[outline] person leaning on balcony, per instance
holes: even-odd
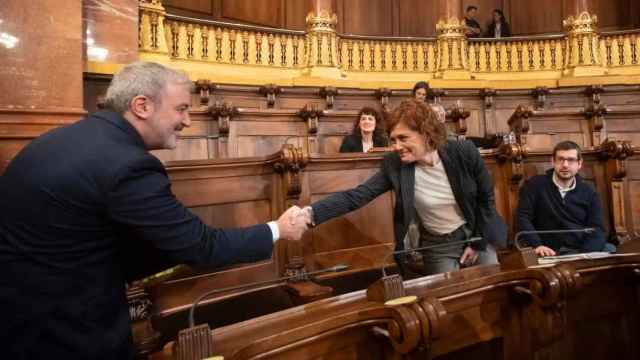
[[[481,27],[476,18],[478,7],[471,5],[466,8],[465,24],[466,28],[465,29],[465,35],[469,38],[475,38],[480,37],[482,32]]]
[[[493,20],[488,26],[487,32],[487,36],[493,38],[502,38],[511,36],[511,31],[510,26],[505,17],[502,11],[496,8],[493,12]]]
[[[384,147],[388,146],[388,140],[384,128],[384,123],[376,110],[370,107],[363,107],[360,111],[354,123],[352,134],[348,135],[344,138],[339,150],[341,153],[360,152],[367,152],[374,147]]]

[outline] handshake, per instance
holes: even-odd
[[[283,213],[277,221],[277,223],[281,239],[294,240],[300,240],[305,231],[307,231],[310,226],[314,225],[312,208],[308,206],[301,208],[293,206]]]

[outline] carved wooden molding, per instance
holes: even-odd
[[[497,153],[497,157],[499,161],[508,162],[510,166],[507,169],[508,172],[507,177],[513,187],[517,188],[519,183],[524,177],[523,161],[527,154],[527,149],[524,145],[519,143],[511,144],[502,143],[498,148]]]
[[[601,132],[604,126],[604,121],[605,115],[609,112],[605,105],[601,104],[598,99],[598,102],[595,102],[588,106],[584,109],[583,113],[586,119],[590,120],[592,124],[592,140],[593,144],[600,144],[602,141],[602,137],[603,137]]]
[[[142,285],[138,282],[131,285],[127,290],[127,299],[131,321],[137,326],[133,326],[135,351],[138,356],[146,356],[160,349],[161,345],[160,339],[162,335],[153,328],[150,320],[153,303]]]
[[[300,172],[305,167],[309,160],[308,154],[304,152],[301,148],[298,148],[291,144],[284,144],[281,151],[281,157],[274,164],[275,171],[283,175],[284,184],[283,185],[287,199],[299,199],[301,191]]]
[[[626,186],[624,179],[626,175],[627,158],[634,155],[634,150],[630,141],[611,140],[607,139],[600,146],[600,157],[607,162],[605,167],[607,183],[609,184],[608,189],[611,201],[609,217],[613,230],[611,233],[614,242],[622,243],[628,240],[633,231],[627,227],[627,218],[625,206]]]
[[[306,166],[309,160],[308,154],[291,144],[284,144],[281,150],[279,159],[274,162],[274,170],[281,175],[282,182],[281,185],[282,192],[286,197],[286,202],[283,210],[292,206],[298,204],[302,190],[301,177],[300,173]],[[286,247],[284,272],[283,276],[295,276],[298,281],[302,281],[307,280],[304,264],[302,245],[299,241],[285,242]]]
[[[215,87],[208,79],[200,79],[195,82],[196,91],[198,91],[200,96],[200,105],[208,105],[210,100],[210,96]]]
[[[592,104],[596,105],[600,104],[601,99],[599,95],[605,92],[604,86],[600,85],[593,85],[588,87],[585,90],[585,94],[589,96],[591,96]]]
[[[446,117],[456,124],[456,132],[460,140],[464,139],[466,135],[467,130],[467,126],[466,119],[470,116],[470,112],[462,107],[463,106],[457,103],[450,108],[446,112]]]
[[[388,324],[389,339],[395,351],[401,354],[406,354],[416,350],[419,346],[428,350],[431,348],[433,341],[439,338],[448,324],[448,315],[446,310],[440,301],[433,297],[429,297],[418,299],[410,300],[403,304],[395,306],[389,305],[386,307],[390,310],[391,320]]]
[[[487,88],[485,88],[481,90],[481,95],[484,99],[485,108],[489,109],[493,107],[494,103],[494,97],[497,94],[495,89]]]
[[[308,134],[314,135],[317,133],[318,127],[319,118],[323,115],[323,111],[318,108],[317,104],[306,104],[303,108],[298,111],[296,115],[306,121],[308,126]]]
[[[533,340],[537,347],[546,347],[563,338],[567,327],[566,300],[576,295],[582,287],[582,279],[580,275],[571,264],[560,264],[549,268],[536,271],[532,274],[535,279],[529,283],[528,288],[517,286],[513,288],[515,292],[533,301],[526,313],[532,326]]]
[[[593,121],[594,130],[598,131],[602,129],[604,123],[603,120],[604,116],[608,113],[608,108],[604,105],[599,103],[595,103],[586,107],[583,112],[585,118],[589,119]]]
[[[547,96],[550,92],[548,88],[546,87],[537,87],[532,91],[532,95],[536,96],[535,97],[535,106],[536,110],[542,109],[544,108],[546,104]]]
[[[613,140],[607,139],[600,145],[600,149],[601,157],[606,160],[613,159],[613,160],[622,161],[635,154],[633,147],[630,141],[617,140]]]
[[[519,144],[526,145],[526,135],[530,128],[528,119],[534,115],[533,111],[528,107],[524,105],[520,104],[515,110],[508,120],[508,124],[511,131],[516,135],[516,140]]]
[[[273,107],[275,103],[276,99],[276,96],[281,93],[281,89],[278,85],[274,84],[268,84],[260,87],[258,91],[261,95],[263,95],[267,97],[267,104],[269,108]]]
[[[326,103],[326,107],[330,109],[332,109],[334,104],[334,98],[337,94],[338,92],[336,88],[331,86],[327,86],[320,89],[319,94],[321,97],[325,97]]]
[[[375,91],[376,98],[377,97],[380,99],[381,105],[383,108],[388,106],[389,102],[389,97],[390,97],[392,93],[390,89],[386,88],[380,88]]]
[[[630,141],[612,140],[607,139],[600,145],[601,157],[608,162],[607,170],[611,180],[622,180],[626,175],[626,159],[629,157],[634,155],[634,150]]]
[[[210,109],[210,113],[218,123],[218,132],[221,137],[227,137],[229,132],[230,126],[230,122],[234,116],[238,114],[238,109],[228,102],[216,101],[214,105]]]

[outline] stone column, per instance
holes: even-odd
[[[43,133],[54,128],[77,121],[85,114],[83,107],[83,65],[82,0],[55,1],[35,0],[31,1],[13,0],[0,1],[0,32],[3,36],[0,40],[0,118],[0,174],[4,171],[10,160],[29,142]]]
[[[606,69],[603,65],[602,56],[600,52],[599,39],[599,35],[597,31],[597,17],[595,14],[595,0],[568,0],[565,4],[565,14],[569,15],[567,19],[563,20],[563,26],[567,35],[567,57],[565,60],[564,76],[579,76],[602,75],[606,74]]]
[[[437,68],[435,76],[438,78],[449,79],[470,79],[471,75],[467,61],[467,40],[464,31],[464,21],[462,13],[462,4],[461,0],[439,0],[438,5],[439,20],[436,25],[437,39]]]
[[[306,49],[305,60],[306,68],[305,75],[313,77],[319,77],[340,79],[340,70],[338,66],[338,41],[336,32],[337,16],[334,9],[332,0],[310,0],[310,10],[306,18]]]

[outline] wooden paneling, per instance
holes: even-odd
[[[339,33],[375,36],[435,36],[435,23],[438,19],[438,0],[333,0],[335,10],[339,20],[337,28]],[[305,30],[305,18],[310,9],[309,1],[304,0],[163,0],[169,13],[215,20],[220,20],[298,30]],[[566,7],[567,1],[543,0],[463,0],[460,13],[463,17],[467,6],[474,5],[478,7],[477,19],[484,32],[491,21],[493,9],[502,9],[515,35],[549,33],[562,31],[562,20],[571,15]],[[609,30],[640,27],[640,4],[633,0],[593,0],[594,10],[599,19],[598,26],[604,30]]]
[[[263,0],[259,1],[247,0],[222,0],[221,7],[221,15],[223,19],[265,26],[276,27],[282,27],[283,23],[282,15],[283,5],[282,0]]]
[[[288,29],[299,30],[304,30],[306,26],[305,19],[307,15],[311,9],[309,1],[293,0],[285,0],[285,11],[284,28]]]
[[[508,4],[509,12],[504,14],[510,24],[513,35],[532,34],[561,32],[563,16],[562,9],[562,2],[555,0],[539,0],[533,1],[511,0],[505,0]]]
[[[392,1],[384,0],[343,0],[338,2],[343,7],[339,7],[339,11],[342,11],[340,18],[344,19],[343,32],[346,34],[365,34],[375,36],[389,36],[393,35],[393,23],[394,19],[392,17],[394,5]]]
[[[257,200],[253,201],[248,201],[193,207],[190,208],[204,223],[210,226],[221,228],[228,228],[249,226],[270,221],[274,217],[271,211],[271,204],[266,200]]]
[[[163,0],[163,5],[168,9],[177,9],[190,12],[199,13],[210,16],[214,15],[213,14],[213,0]]]
[[[403,0],[398,2],[399,10],[399,18],[397,22],[399,23],[399,36],[415,36],[420,37],[435,36],[435,26],[437,22],[438,4],[438,0]]]
[[[639,25],[638,20],[639,15],[637,11],[639,9],[632,3],[637,3],[637,0],[596,0],[595,12],[598,18],[598,25],[601,30],[609,30],[627,28],[633,28]]]
[[[497,267],[478,267],[440,276],[427,277],[403,283],[407,293],[416,297],[416,302],[391,308],[382,302],[368,298],[364,290],[290,309],[250,321],[212,330],[210,336],[218,341],[217,353],[227,358],[246,359],[261,357],[268,359],[397,359],[401,358],[449,360],[460,359],[516,359],[531,360],[544,358],[574,360],[618,359],[633,360],[640,356],[640,348],[635,340],[640,336],[638,283],[634,280],[633,269],[637,267],[640,254],[622,257],[593,260],[581,260],[540,268],[532,268],[513,271],[502,271]],[[561,295],[554,297],[515,296],[514,292],[524,293],[534,286],[544,287],[557,286]],[[185,341],[167,345],[164,353],[157,353],[154,359],[168,359],[178,351],[196,351],[195,345]],[[390,328],[391,338],[380,334]]]
[[[380,110],[380,100],[372,90],[338,89],[331,109],[324,98],[319,95],[321,88],[281,87],[272,107],[267,102],[267,98],[259,92],[259,86],[220,85],[215,91],[211,101],[232,103],[238,110],[238,114],[231,116],[228,134],[220,134],[217,119],[207,111],[207,105],[201,106],[199,96],[193,96],[194,109],[191,113],[192,125],[182,131],[176,150],[155,152],[164,161],[199,159],[226,157],[263,156],[277,152],[284,143],[293,144],[314,153],[332,154],[337,152],[343,136],[350,133],[358,111],[366,105]],[[572,140],[585,147],[594,147],[607,138],[632,141],[635,147],[640,143],[640,109],[639,90],[637,86],[606,86],[600,102],[608,108],[608,112],[603,118],[603,127],[596,131],[594,120],[588,118],[583,111],[592,104],[592,98],[585,94],[585,88],[565,88],[551,89],[544,104],[530,119],[527,147],[531,150],[549,150],[559,141]],[[444,107],[449,109],[458,103],[471,113],[466,120],[467,136],[489,137],[497,133],[506,133],[510,131],[508,120],[518,105],[535,106],[531,90],[501,90],[493,98],[493,104],[487,108],[479,90],[447,89],[440,101]],[[315,129],[297,114],[307,104],[323,111]],[[393,91],[389,99],[389,106],[391,110],[408,97],[408,91]],[[104,87],[89,82],[85,88],[85,102],[97,97],[96,91],[104,91]],[[85,103],[85,107],[90,108],[91,104]]]

